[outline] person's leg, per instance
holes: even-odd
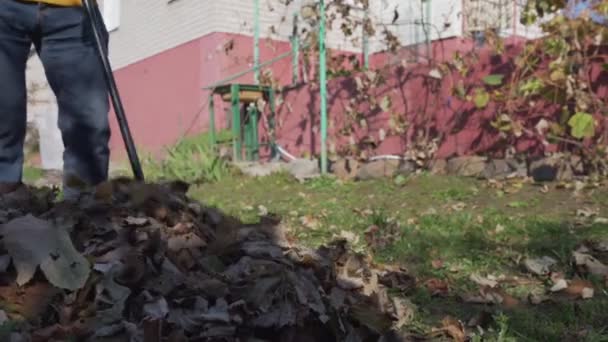
[[[15,1],[0,1],[0,76],[2,80],[0,84],[0,194],[12,191],[22,179],[23,157],[23,147],[26,129],[26,122],[27,100],[25,71],[31,44],[31,34],[36,24],[37,5],[34,3],[28,4]]]
[[[109,99],[102,66],[94,44],[94,38],[83,7],[58,7],[42,5],[40,21],[40,40],[36,43],[49,83],[55,94],[58,102],[59,126],[65,148],[64,155],[64,194],[67,199],[74,199],[81,190],[74,186],[78,184],[91,187],[107,180],[108,174],[110,129],[108,116],[109,112]],[[108,34],[103,27],[106,42]]]

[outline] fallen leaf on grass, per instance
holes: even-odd
[[[459,202],[454,204],[451,206],[451,209],[457,212],[459,212],[465,209],[466,207],[466,203],[463,202]]]
[[[303,226],[312,230],[316,230],[318,229],[320,225],[319,221],[315,218],[309,215],[308,215],[300,218],[300,221]]]
[[[398,267],[386,267],[379,275],[378,279],[379,283],[389,288],[396,289],[405,292],[410,290],[415,287],[416,283],[415,279],[412,275],[408,274],[404,268]]]
[[[393,308],[391,314],[396,321],[393,326],[396,330],[400,330],[404,326],[410,323],[414,317],[415,310],[415,306],[412,302],[405,298],[399,297],[393,297],[391,301],[392,307]]]
[[[591,255],[575,251],[573,254],[573,258],[576,266],[582,268],[588,272],[594,275],[608,277],[608,266],[605,265]]]
[[[11,221],[0,227],[0,234],[3,238],[4,245],[12,259],[18,274],[16,283],[22,286],[30,281],[39,267],[50,282],[57,287],[70,290],[76,290],[83,287],[90,273],[90,264],[74,247],[67,231],[48,222],[37,218],[31,214]]]
[[[608,218],[600,217],[598,217],[594,219],[593,223],[596,224],[608,224]]]
[[[554,259],[548,256],[544,256],[540,258],[528,258],[524,260],[524,265],[528,271],[534,274],[539,275],[546,275],[550,273],[550,268],[558,262]]]
[[[481,286],[488,286],[493,288],[497,286],[498,282],[494,276],[489,275],[488,277],[484,277],[476,273],[474,273],[470,275],[469,279],[477,284]]]
[[[506,308],[512,308],[516,307],[521,303],[518,299],[512,296],[501,289],[497,288],[492,288],[488,286],[480,288],[479,292],[475,294],[464,295],[462,298],[465,302],[469,303],[482,304],[493,304],[500,305]]]
[[[365,240],[368,247],[370,247],[373,251],[377,250],[381,250],[385,248],[395,242],[400,237],[400,233],[399,226],[395,224],[392,224],[385,226],[381,229],[378,225],[371,225],[364,233]]]
[[[580,298],[585,299],[592,298],[594,294],[594,287],[592,283],[588,281],[579,279],[576,279],[571,281],[567,288],[564,291],[565,293],[574,298]]]
[[[586,288],[588,287],[584,288],[583,289],[581,292],[581,298],[584,299],[589,299],[593,297],[594,295],[594,289],[592,288]]]
[[[561,278],[562,279],[554,279],[554,285],[550,289],[551,292],[558,293],[563,293],[569,297],[573,299],[579,299],[577,298],[588,299],[594,297],[594,288],[593,284],[589,281],[580,279],[576,279],[569,281],[565,279]]]
[[[436,209],[431,207],[432,208],[429,208],[425,211],[421,213],[421,216],[433,216],[438,214],[436,213],[438,213]]]
[[[264,216],[268,215],[269,211],[268,210],[265,206],[261,205],[259,205],[258,208],[258,216]]]
[[[550,299],[549,298],[548,296],[547,296],[535,293],[530,293],[528,296],[528,300],[531,304],[536,305],[538,305]]]
[[[592,209],[588,208],[582,208],[584,209],[578,209],[576,212],[576,217],[589,218],[597,215],[597,210]]]
[[[501,224],[497,224],[494,230],[495,233],[498,234],[502,233],[505,229],[505,228],[506,227]]]
[[[432,260],[431,263],[432,268],[436,269],[440,269],[443,268],[444,264],[444,262],[443,261],[439,259],[434,259],[436,260]]]
[[[574,196],[580,196],[581,192],[581,191],[585,189],[586,185],[584,182],[578,180],[574,182],[574,192],[573,190]]]
[[[594,248],[596,250],[600,252],[608,252],[608,237],[607,239],[603,239],[595,243]]]
[[[466,336],[463,324],[459,321],[452,317],[448,316],[442,320],[442,330],[446,332],[455,342],[463,342],[466,340]]]
[[[551,292],[558,292],[568,288],[568,284],[566,280],[564,279],[558,279],[558,280],[554,282],[554,284],[550,289]]]
[[[425,286],[433,296],[445,296],[449,294],[449,287],[448,283],[443,280],[436,278],[431,278],[424,283]]]
[[[344,239],[350,243],[350,244],[354,245],[358,244],[360,238],[358,237],[360,236],[350,231],[341,230],[339,235],[336,236],[336,237]]]

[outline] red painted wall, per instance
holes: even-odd
[[[378,54],[371,57],[372,69],[381,69],[386,81],[371,94],[379,100],[386,96],[390,97],[392,103],[391,112],[404,118],[410,125],[403,134],[388,135],[382,142],[379,138],[381,128],[388,133],[390,114],[370,109],[369,104],[353,102],[356,97],[356,84],[353,77],[332,79],[328,84],[328,100],[330,149],[340,150],[349,146],[349,138],[337,133],[345,123],[347,108],[352,108],[366,114],[368,128],[356,132],[357,139],[367,136],[375,138],[378,142],[371,154],[403,154],[421,132],[441,137],[437,157],[446,157],[500,150],[500,138],[488,124],[496,115],[492,102],[484,111],[476,110],[470,102],[461,101],[452,95],[453,87],[461,78],[455,73],[437,81],[429,77],[429,67],[421,64],[402,64],[401,60],[407,60],[407,52],[403,52],[398,59],[394,55]],[[116,71],[117,80],[135,139],[142,150],[160,154],[164,148],[186,134],[194,134],[207,130],[209,121],[208,104],[209,92],[201,89],[229,76],[252,67],[252,37],[221,33],[214,33]],[[277,135],[280,145],[294,155],[313,155],[319,153],[319,96],[317,85],[309,83],[284,91],[280,98],[277,117]],[[502,56],[492,56],[489,51],[479,51],[479,62],[465,83],[480,82],[483,76],[497,72],[509,74],[511,57],[520,51],[523,39],[511,38],[506,40],[506,53]],[[436,61],[452,59],[455,51],[467,52],[474,48],[471,41],[455,38],[433,43],[433,56]],[[267,61],[289,50],[289,43],[266,40],[260,44],[261,62]],[[268,68],[283,86],[291,83],[291,56]],[[216,127],[227,128],[226,114],[230,106],[215,97]],[[124,157],[122,141],[115,121],[113,121],[112,151],[114,160]],[[556,146],[539,146],[538,141],[522,138],[517,143],[518,149],[529,151],[550,150]],[[540,104],[539,111],[534,116],[552,112],[549,104]],[[253,83],[253,73],[249,73],[234,82]],[[599,95],[608,96],[606,83],[597,85]],[[264,116],[260,128],[260,136],[265,137],[267,122]]]
[[[201,89],[227,77],[249,68],[253,65],[253,43],[251,37],[222,33],[213,33],[115,71],[115,76],[134,139],[142,154],[148,152],[158,155],[162,153],[164,147],[171,144],[184,135],[197,133],[208,129],[209,121],[208,100],[209,92]],[[290,47],[288,43],[263,40],[260,44],[260,58],[264,61],[288,51]],[[113,160],[125,158],[123,143],[114,113],[110,113],[112,130],[111,147]],[[279,76],[281,82],[291,82],[291,58],[275,63],[272,68],[273,74]],[[217,96],[215,100],[216,125],[221,128],[226,126],[226,107]],[[234,81],[249,83],[253,83],[253,72]]]
[[[429,76],[430,69],[426,65],[402,63],[392,55],[378,54],[370,59],[372,69],[381,70],[386,82],[373,90],[371,96],[379,101],[386,96],[390,97],[392,105],[390,112],[404,118],[410,125],[404,134],[390,134],[389,127],[390,113],[370,109],[369,103],[357,103],[352,101],[356,98],[357,87],[353,77],[336,78],[328,83],[328,107],[329,125],[328,136],[330,148],[338,151],[349,146],[349,139],[338,132],[345,124],[347,107],[366,114],[367,129],[359,129],[354,135],[357,141],[364,137],[370,137],[377,142],[371,154],[403,154],[421,132],[428,132],[431,136],[442,135],[443,139],[439,147],[438,157],[446,157],[483,151],[494,145],[497,140],[496,132],[487,133],[487,120],[494,116],[491,107],[482,112],[474,111],[470,103],[464,103],[452,97],[452,89],[457,80],[451,77],[446,77],[440,81],[433,81]],[[279,107],[278,116],[279,127],[277,137],[280,145],[295,155],[315,154],[319,152],[320,129],[319,114],[319,91],[317,87],[304,85],[296,89],[284,92],[284,103]],[[481,58],[469,82],[494,72],[498,66],[503,66],[508,63],[508,55],[513,55],[518,52],[521,45],[521,39],[514,38],[507,41],[507,54],[501,57],[493,57],[486,51],[481,53]],[[456,51],[468,51],[474,48],[471,41],[460,39],[451,39],[437,42],[433,45],[433,55],[436,62],[450,59]],[[381,129],[388,133],[385,139],[381,140],[380,133]],[[430,91],[431,86],[437,88],[436,94]],[[407,53],[404,53],[401,60],[406,61]],[[390,63],[395,65],[386,67]]]

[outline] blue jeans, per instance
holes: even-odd
[[[61,132],[64,146],[64,192],[68,197],[77,190],[67,187],[65,179],[75,177],[89,187],[107,180],[108,174],[110,129],[108,117],[109,111],[109,99],[102,66],[94,44],[94,38],[83,7],[61,7],[15,0],[0,0],[0,107],[0,182],[21,182],[24,156],[23,152],[26,124],[27,99],[25,71],[30,49],[33,44],[43,64],[47,80],[57,99],[58,109],[58,126]],[[108,32],[103,31],[107,51]]]

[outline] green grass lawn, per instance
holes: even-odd
[[[530,293],[543,293],[549,286],[546,278],[533,276],[522,267],[522,260],[528,257],[550,256],[558,261],[557,269],[571,280],[575,275],[570,261],[572,251],[585,241],[597,241],[608,238],[607,224],[594,223],[594,217],[608,217],[608,188],[604,186],[592,187],[574,195],[573,189],[561,189],[556,185],[543,186],[516,182],[492,184],[468,179],[422,175],[396,181],[391,179],[362,182],[341,182],[331,178],[321,178],[301,184],[283,173],[263,178],[228,177],[220,181],[193,188],[191,195],[247,222],[256,222],[265,211],[281,215],[290,234],[301,243],[314,246],[327,242],[336,236],[349,237],[356,249],[374,254],[378,261],[402,265],[416,277],[420,285],[406,294],[419,307],[416,322],[411,328],[427,331],[448,314],[465,322],[486,312],[494,317],[495,340],[507,341],[506,336],[518,341],[608,341],[608,299],[604,280],[590,278],[596,287],[593,298],[586,300],[558,300],[538,305],[528,304],[527,297]],[[510,295],[520,300],[520,305],[511,307],[465,303],[460,297],[480,290],[478,285],[469,279],[472,274],[516,279],[501,286]],[[430,280],[449,286],[442,296],[433,296],[432,287],[423,285]],[[577,217],[577,210],[595,212],[595,216],[585,218]]]
[[[27,183],[32,183],[36,181],[42,177],[43,176],[43,172],[41,169],[33,167],[26,166],[23,170],[23,181]]]

